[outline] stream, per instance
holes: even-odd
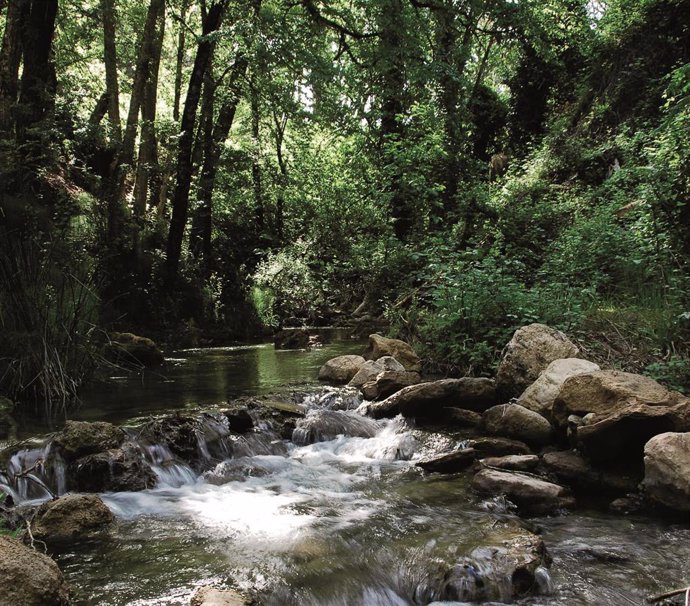
[[[360,402],[351,390],[320,387],[315,380],[320,365],[332,356],[363,351],[361,342],[339,341],[311,351],[274,351],[272,344],[175,352],[160,373],[113,378],[106,388],[92,389],[70,418],[135,426],[150,415],[215,408],[242,396],[274,396],[297,401],[313,416],[358,437],[315,435],[296,429],[292,440],[284,440],[267,424],[254,433],[228,438],[229,459],[213,463],[202,475],[154,450],[151,457],[159,456],[158,487],[140,492],[107,493],[100,495],[119,520],[112,540],[72,545],[54,556],[74,591],[74,604],[101,606],[188,604],[195,587],[209,582],[259,595],[266,605],[380,606],[426,604],[433,600],[427,577],[434,564],[482,543],[478,530],[490,515],[505,515],[498,503],[481,499],[470,488],[471,474],[444,476],[420,472],[414,461],[460,443],[462,435],[416,429],[400,418],[381,421],[365,419],[355,410]],[[615,516],[595,511],[579,510],[566,515],[530,519],[530,527],[540,533],[554,562],[539,573],[539,595],[516,602],[521,605],[566,606],[643,604],[646,596],[679,587],[690,577],[690,527],[643,518]],[[504,580],[496,579],[495,601],[510,604],[503,589]],[[26,424],[19,429],[22,438],[30,434]]]

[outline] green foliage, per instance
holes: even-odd
[[[662,383],[671,389],[679,391],[690,396],[690,359],[676,356],[667,360],[651,363],[645,369],[644,374]]]

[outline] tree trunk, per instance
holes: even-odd
[[[139,40],[137,60],[126,126],[112,179],[106,195],[108,206],[108,234],[110,243],[117,243],[122,235],[125,212],[125,204],[124,200],[127,188],[127,179],[134,161],[134,152],[137,133],[138,119],[140,109],[150,62],[153,53],[156,25],[159,14],[164,6],[164,0],[151,0],[148,10],[144,29]]]
[[[185,227],[187,222],[192,170],[192,153],[194,129],[202,85],[214,44],[208,36],[220,27],[227,0],[221,0],[210,8],[203,24],[202,37],[199,42],[192,72],[189,83],[182,117],[177,160],[176,183],[173,198],[173,210],[168,237],[166,265],[167,280],[173,281],[177,276]]]
[[[276,155],[280,173],[276,205],[276,237],[279,244],[283,244],[284,232],[284,220],[285,188],[287,187],[288,177],[287,165],[283,153],[283,145],[285,132],[287,125],[288,118],[287,113],[281,116],[274,110],[273,114],[275,127],[275,133]]]
[[[118,144],[121,138],[121,124],[119,104],[119,89],[116,46],[116,25],[114,0],[101,0],[101,8],[103,25],[104,57],[106,84],[108,120],[111,128],[111,139]]]
[[[89,118],[89,124],[93,127],[97,127],[102,121],[108,111],[109,100],[109,96],[107,92],[103,92],[99,98]]]
[[[265,226],[265,219],[263,195],[262,181],[261,160],[260,116],[259,94],[254,81],[251,83],[251,124],[253,149],[252,158],[252,178],[255,206],[255,216],[257,235],[260,239],[263,235]]]
[[[178,38],[176,64],[174,88],[173,117],[174,121],[178,123],[180,116],[180,105],[182,85],[183,65],[185,53],[186,33],[184,21],[189,7],[189,0],[183,0],[181,8]]]
[[[13,129],[14,125],[13,110],[17,101],[19,68],[22,54],[22,29],[28,13],[28,9],[30,5],[28,0],[10,0],[7,9],[4,32],[0,57],[0,135],[8,135]]]
[[[247,70],[248,62],[244,56],[239,56],[235,62],[227,89],[227,98],[220,110],[212,135],[211,145],[206,148],[199,186],[199,196],[200,204],[195,214],[190,235],[190,248],[196,257],[201,255],[206,265],[210,259],[212,251],[211,244],[213,217],[213,207],[212,202],[218,165],[223,147],[233,123],[241,92],[240,82]]]
[[[26,132],[49,119],[53,112],[56,88],[56,76],[52,48],[58,5],[58,0],[33,0],[30,5],[22,38],[23,54],[23,66],[17,115],[17,133],[20,143],[30,139],[37,144],[34,149],[26,151],[34,158],[44,155],[40,143],[40,136]]]
[[[403,182],[402,167],[398,166],[395,148],[404,139],[404,129],[401,117],[405,109],[403,99],[406,82],[402,35],[405,29],[402,0],[387,0],[384,4],[381,20],[380,47],[380,56],[383,64],[382,79],[382,97],[380,135],[384,150],[385,162],[389,171],[386,188],[390,196],[390,209],[396,237],[400,240],[406,240],[413,224],[412,212]]]
[[[157,143],[155,129],[158,77],[165,25],[165,5],[163,4],[158,15],[157,31],[155,35],[148,65],[141,109],[142,124],[135,186],[133,207],[135,223],[134,228],[134,246],[137,256],[141,256],[140,232],[143,227],[143,219],[145,215],[149,182],[151,177],[157,170]]]

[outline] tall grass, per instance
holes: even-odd
[[[33,404],[38,408],[42,403],[48,415],[65,408],[76,397],[78,389],[95,367],[95,352],[94,341],[97,313],[97,300],[91,280],[89,265],[67,240],[60,237],[33,239],[7,229],[0,229],[0,390],[16,402]]]

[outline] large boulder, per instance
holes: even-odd
[[[503,404],[491,408],[484,412],[482,422],[484,429],[491,434],[517,439],[532,445],[543,446],[549,443],[552,437],[552,428],[549,422],[541,415],[518,404]]]
[[[474,476],[472,483],[473,488],[482,495],[503,495],[518,506],[521,513],[526,514],[546,514],[562,509],[574,507],[575,502],[567,489],[556,484],[523,473],[502,471],[491,469],[483,469]]]
[[[592,413],[601,419],[629,405],[632,399],[649,406],[673,406],[687,399],[679,393],[670,391],[652,379],[641,375],[613,370],[604,370],[575,375],[565,380],[553,404],[553,420],[559,427],[566,427],[568,416],[573,415],[583,416]]]
[[[132,333],[112,333],[110,336],[110,343],[108,347],[107,353],[110,358],[117,363],[129,366],[136,366],[148,368],[154,368],[164,364],[164,355],[154,341],[148,338],[136,335]]]
[[[319,380],[336,384],[344,384],[351,381],[366,361],[362,356],[354,355],[343,355],[328,360],[321,368],[318,375]]]
[[[652,379],[636,374],[608,370],[577,375],[569,378],[563,384],[553,405],[553,420],[558,426],[565,428],[571,415],[584,416],[584,422],[576,428],[577,444],[592,461],[605,462],[625,458],[631,465],[642,464],[642,451],[647,441],[655,435],[671,431],[690,431],[690,399],[679,393],[670,391]]]
[[[466,377],[459,379],[444,379],[436,381],[422,383],[404,388],[386,399],[369,407],[368,413],[377,418],[391,417],[400,413],[406,417],[416,417],[437,418],[442,416],[444,407],[456,407],[478,412],[482,412],[496,403],[496,395],[494,383],[491,379]]]
[[[410,345],[400,340],[396,339],[387,338],[377,334],[371,334],[369,337],[369,346],[364,355],[366,360],[377,360],[382,357],[387,356],[391,356],[403,365],[405,370],[417,372],[421,372],[421,361]]]
[[[274,335],[274,345],[275,349],[287,350],[300,349],[308,349],[310,342],[310,336],[308,330],[300,328],[295,329],[284,329],[277,331]]]
[[[364,398],[371,401],[383,400],[406,387],[417,384],[421,381],[421,377],[419,373],[411,371],[397,371],[387,370],[380,373],[372,380],[365,383],[361,386],[361,391]]]
[[[77,491],[90,493],[127,491],[132,492],[153,488],[157,482],[157,476],[145,459],[139,448],[132,444],[128,443],[119,448],[84,456],[71,463],[67,469],[67,481],[70,488]]]
[[[52,559],[36,550],[31,549],[18,541],[9,537],[0,535],[0,579],[2,579],[2,590],[0,596],[0,603],[7,606],[67,606],[69,602],[69,591],[62,574],[57,565]]]
[[[496,378],[497,388],[500,396],[505,400],[518,396],[530,385],[534,382],[550,363],[557,359],[578,357],[579,349],[561,332],[542,324],[531,324],[517,330],[510,341],[503,350]]]
[[[34,538],[42,541],[51,546],[100,537],[107,535],[114,521],[114,516],[98,495],[68,495],[43,503],[36,512],[32,521],[32,531]]]
[[[587,415],[585,423],[577,428],[577,440],[578,446],[590,460],[600,463],[606,462],[625,461],[632,468],[641,466],[644,446],[653,436],[667,432],[679,432],[690,431],[690,398],[673,406],[657,406],[641,403],[632,398],[627,404],[619,407],[616,411],[606,415]]]
[[[124,431],[115,425],[105,422],[95,422],[67,421],[63,429],[55,436],[54,444],[61,456],[68,462],[84,456],[101,452],[113,448],[117,448],[124,442],[126,435]]]
[[[355,387],[362,387],[366,382],[374,381],[379,374],[385,371],[405,371],[404,366],[394,358],[390,356],[384,356],[376,360],[367,360],[360,368],[355,376],[350,380],[349,385]]]
[[[674,510],[685,513],[690,512],[690,433],[674,433],[670,432],[657,435],[647,442],[644,449],[644,479],[642,485],[647,496],[653,501]]]
[[[247,606],[250,602],[244,599],[240,594],[233,590],[214,588],[216,587],[206,586],[198,589],[194,594],[190,602],[190,606]]]
[[[536,381],[529,386],[518,399],[518,403],[528,409],[538,413],[549,419],[551,418],[553,404],[564,381],[574,375],[600,371],[600,366],[586,360],[577,358],[566,358],[552,361],[539,376]]]

